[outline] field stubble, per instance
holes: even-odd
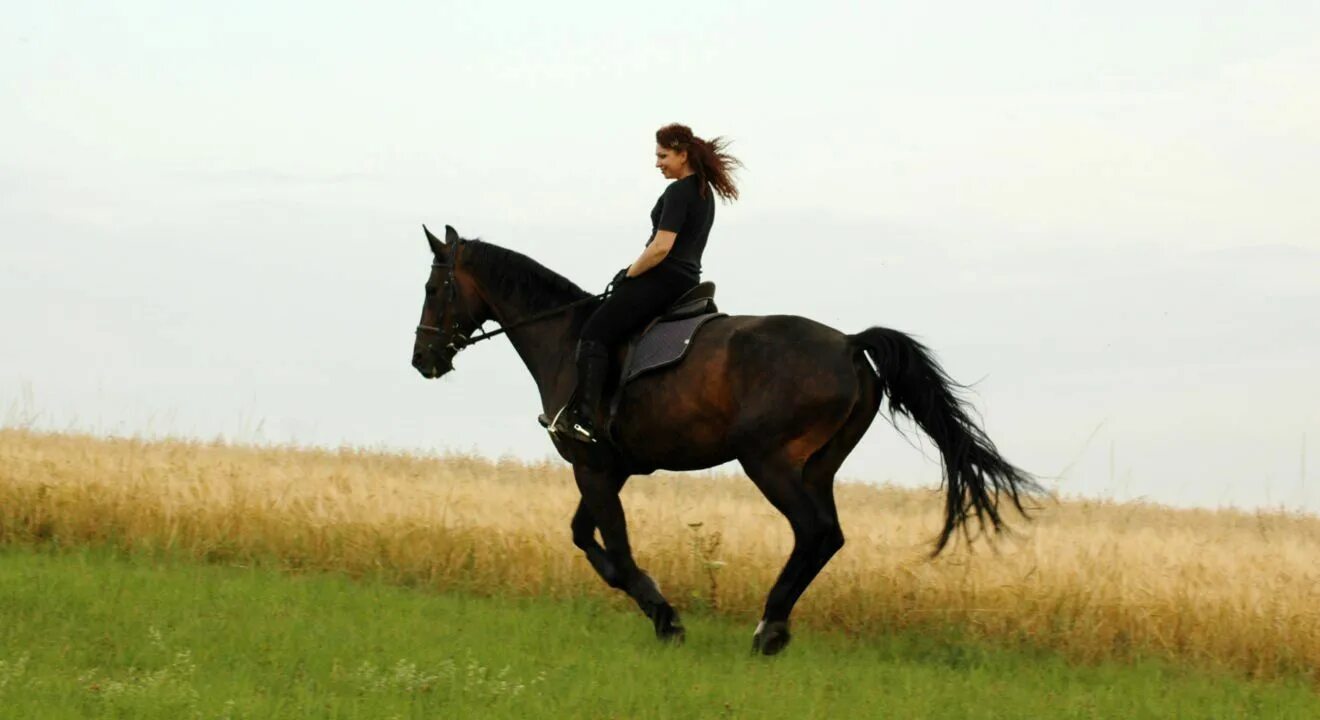
[[[368,451],[238,447],[217,443],[110,439],[0,429],[0,541],[103,545],[180,554],[211,561],[277,561],[287,567],[378,574],[401,584],[489,593],[566,597],[589,594],[627,601],[601,583],[571,543],[568,523],[578,498],[570,471],[560,463],[531,464],[466,456],[424,457]],[[933,561],[926,558],[943,507],[938,493],[840,483],[836,495],[847,544],[803,598],[794,616],[799,624],[865,634],[903,628],[953,629],[972,636],[1053,649],[1082,661],[1154,656],[1205,667],[1226,667],[1254,677],[1299,676],[1320,680],[1320,518],[1274,513],[1180,510],[1137,504],[1051,502],[996,546],[957,547]],[[753,620],[793,543],[787,524],[746,479],[733,475],[662,475],[632,479],[623,494],[635,553],[680,609],[693,606]]]

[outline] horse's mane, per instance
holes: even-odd
[[[571,281],[521,253],[479,240],[467,240],[462,242],[461,262],[494,286],[496,290],[507,296],[518,296],[530,307],[552,306],[567,303],[588,296],[588,293]]]

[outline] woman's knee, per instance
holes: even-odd
[[[607,345],[613,342],[617,333],[614,326],[612,309],[602,306],[585,322],[580,335],[580,343],[598,343]]]

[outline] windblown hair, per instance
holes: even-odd
[[[690,164],[700,180],[700,193],[704,198],[707,185],[711,186],[720,197],[727,202],[738,199],[739,193],[732,176],[733,169],[744,167],[740,160],[725,151],[730,141],[720,136],[707,141],[694,135],[691,129],[684,125],[673,123],[660,128],[656,133],[657,145],[679,152],[687,152]]]
[[[545,267],[536,261],[515,251],[475,239],[462,241],[461,261],[503,293],[520,297],[531,307],[559,305],[586,297],[588,293],[566,278]]]

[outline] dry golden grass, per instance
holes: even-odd
[[[384,573],[401,583],[495,593],[619,596],[601,583],[571,543],[568,523],[578,495],[567,467],[455,456],[429,458],[374,452],[232,447],[220,444],[115,440],[0,429],[0,542],[52,541],[180,552],[211,560],[276,559],[292,567]],[[903,627],[954,628],[972,635],[1058,649],[1080,660],[1155,655],[1200,665],[1226,666],[1256,677],[1301,673],[1320,680],[1320,519],[1279,514],[1172,510],[1154,506],[1084,502],[1052,503],[994,550],[980,542],[975,553],[956,548],[934,562],[926,559],[941,508],[938,493],[841,484],[836,495],[848,544],[805,595],[794,617],[800,623],[870,634]],[[696,475],[635,478],[623,492],[637,557],[680,608],[699,605],[753,620],[792,543],[787,524],[743,477]]]

